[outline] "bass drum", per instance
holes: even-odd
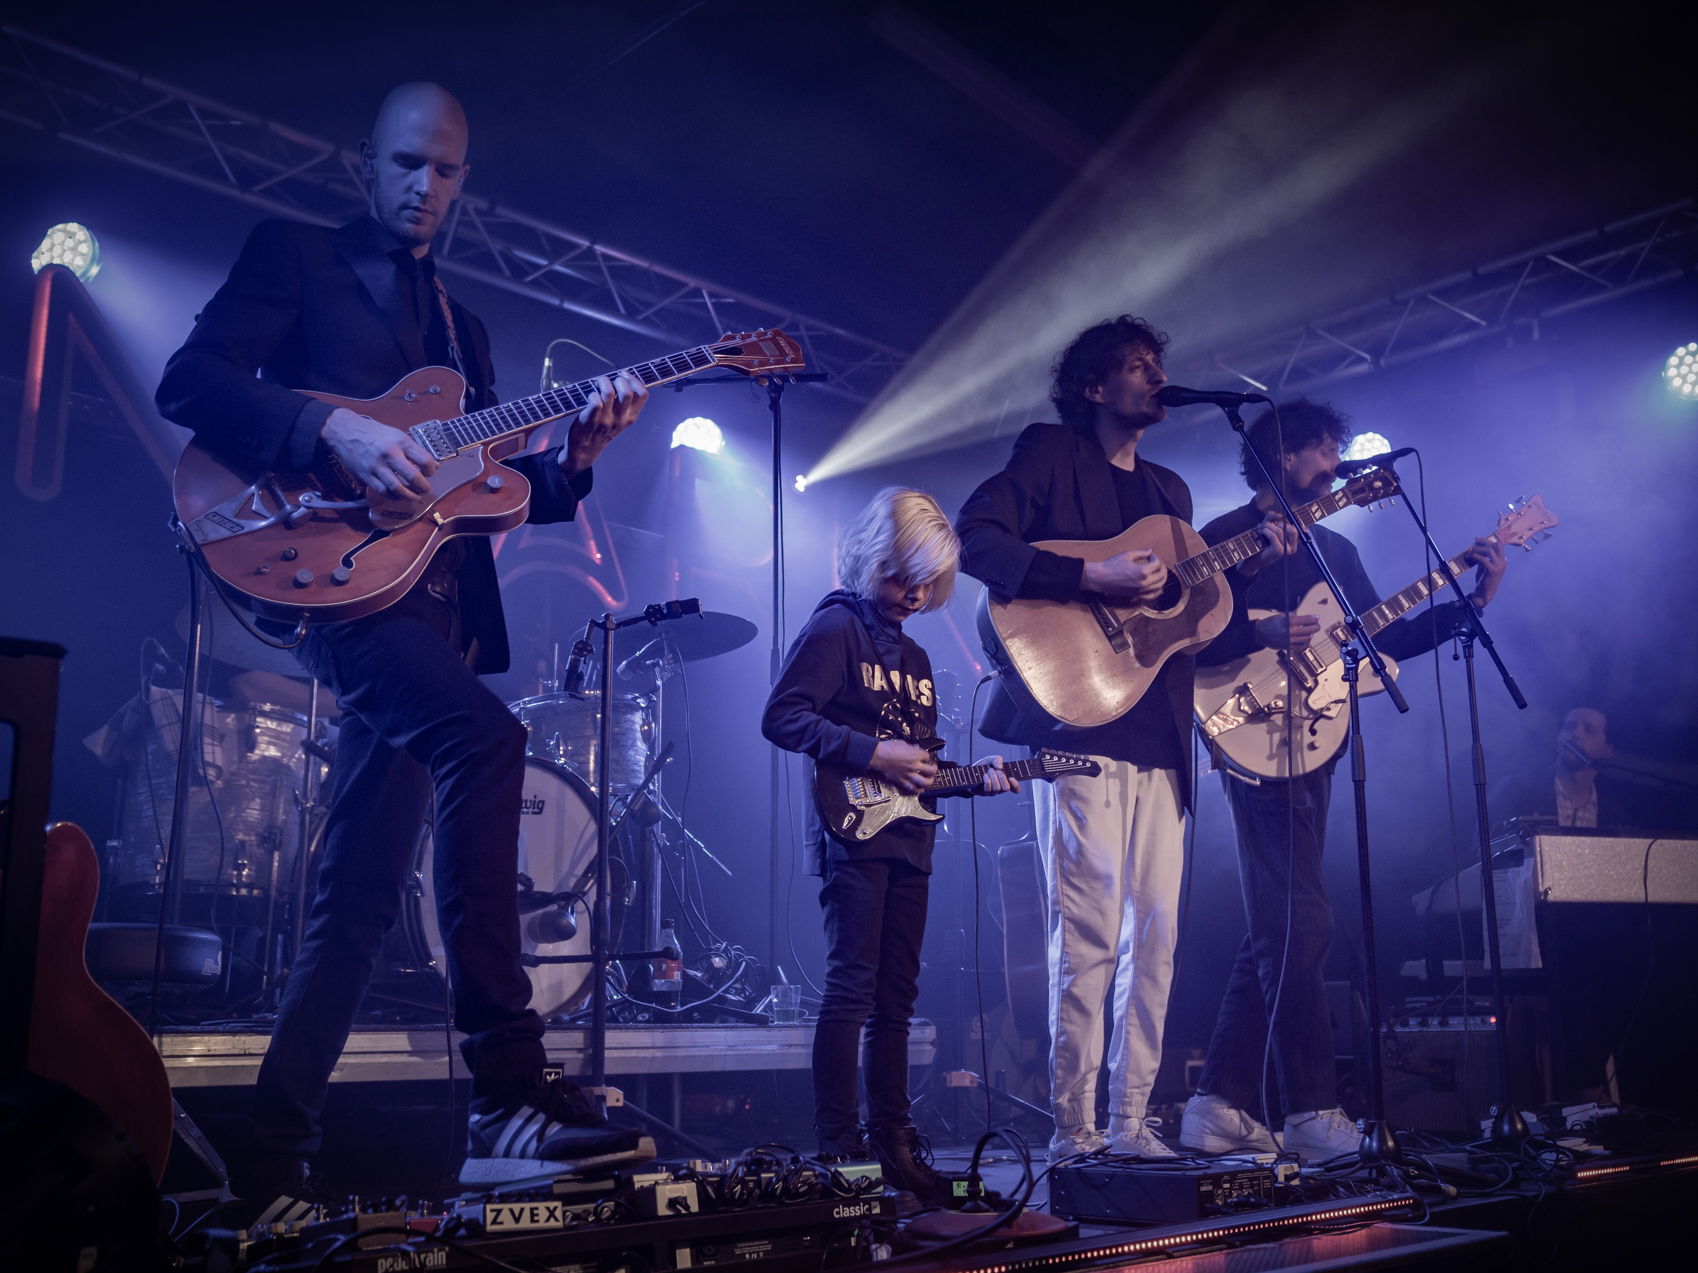
[[[574,901],[521,910],[521,953],[539,956],[590,955],[591,910],[596,894],[595,864],[598,836],[595,799],[584,780],[572,770],[533,757],[527,760],[521,808],[518,870],[538,893],[574,893]],[[532,985],[531,1006],[544,1017],[575,1011],[589,1000],[591,965],[586,962],[526,965]],[[428,950],[431,967],[447,975],[434,888],[434,843],[427,826],[416,869],[416,911],[403,907],[403,925],[418,925],[413,944]],[[610,864],[613,898],[612,928],[616,935],[622,929],[627,890],[624,867],[616,856]],[[576,932],[562,940],[563,931],[574,924]]]

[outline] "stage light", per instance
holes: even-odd
[[[1351,443],[1341,455],[1341,459],[1351,460],[1362,459],[1384,454],[1392,449],[1388,440],[1381,434],[1369,431],[1355,435]]]
[[[31,258],[32,269],[37,273],[48,264],[60,264],[70,268],[80,281],[87,282],[97,273],[100,265],[100,252],[98,242],[87,228],[76,222],[66,222],[51,226]]]
[[[1698,400],[1698,342],[1692,342],[1680,347],[1668,358],[1663,371],[1663,377],[1666,387],[1677,396],[1686,400]]]
[[[807,487],[809,479],[806,475],[797,475],[794,480],[794,489],[799,493],[804,492]]]
[[[679,423],[673,431],[671,444],[672,448],[685,447],[717,455],[723,451],[725,443],[722,431],[713,420],[703,417],[690,417]]]

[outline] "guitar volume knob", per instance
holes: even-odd
[[[292,582],[296,588],[305,588],[312,584],[315,578],[314,572],[308,568],[301,568],[294,573]]]
[[[505,485],[503,476],[492,474],[485,479],[484,484],[485,489],[490,492],[496,492],[501,490]]]
[[[338,586],[346,585],[352,578],[352,568],[344,565],[340,565],[332,571],[331,579],[333,583]]]

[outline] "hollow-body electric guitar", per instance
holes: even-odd
[[[189,444],[175,468],[174,500],[182,532],[201,552],[211,571],[257,614],[286,621],[337,622],[372,614],[400,598],[423,573],[438,547],[450,537],[508,531],[524,521],[530,497],[529,481],[501,462],[523,449],[530,431],[583,409],[598,392],[598,380],[586,380],[462,415],[466,385],[456,370],[430,366],[411,373],[377,399],[350,399],[319,392],[299,391],[405,432],[438,462],[427,500],[410,499],[361,484],[334,457],[300,473],[240,473],[194,441]],[[780,330],[724,335],[719,341],[613,372],[654,387],[716,366],[756,375],[793,371],[805,365],[800,347]]]
[[[1170,656],[1219,636],[1231,617],[1232,599],[1221,573],[1261,552],[1265,540],[1255,528],[1208,548],[1193,528],[1174,516],[1157,515],[1141,519],[1119,535],[1102,541],[1042,541],[1034,547],[1098,562],[1130,549],[1149,549],[1170,566],[1167,592],[1157,602],[1145,604],[1094,594],[1067,601],[1018,599],[1002,602],[982,594],[977,616],[984,649],[1003,674],[1004,686],[1043,713],[1069,726],[1092,727],[1116,720],[1136,704]],[[1364,472],[1340,488],[1293,510],[1306,527],[1348,506],[1373,504],[1398,494],[1396,475],[1377,469]]]
[[[1295,651],[1259,649],[1244,658],[1215,667],[1197,669],[1193,699],[1198,727],[1228,765],[1256,777],[1282,779],[1310,772],[1331,760],[1345,742],[1349,724],[1347,687],[1343,678],[1342,649],[1351,639],[1332,591],[1322,581],[1311,587],[1293,613],[1315,615],[1322,625],[1305,649]],[[1370,638],[1471,568],[1460,553],[1434,571],[1360,615]],[[1522,500],[1500,519],[1491,539],[1505,546],[1516,545],[1529,549],[1559,523],[1537,494]],[[1359,695],[1383,691],[1381,680],[1365,662],[1359,669]],[[1252,609],[1252,621],[1280,612]],[[1395,676],[1396,664],[1386,657],[1387,671]]]
[[[855,772],[842,767],[823,764],[816,766],[815,793],[821,817],[836,835],[843,839],[867,840],[894,823],[907,818],[931,823],[943,820],[933,807],[935,797],[980,794],[989,764],[961,766],[943,763],[924,793],[908,796],[875,774]],[[1004,772],[1016,780],[1051,780],[1067,774],[1100,774],[1100,765],[1087,757],[1046,749],[1029,759],[1004,763]],[[936,750],[942,747],[942,741],[919,744]]]

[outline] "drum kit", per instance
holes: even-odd
[[[660,790],[658,749],[666,683],[688,663],[733,651],[753,639],[755,626],[737,615],[703,611],[699,620],[675,625],[619,665],[618,676],[638,689],[611,696],[612,747],[601,755],[600,693],[545,679],[537,694],[507,704],[527,732],[518,876],[522,951],[533,986],[533,1006],[545,1016],[576,1011],[590,995],[590,909],[594,905],[600,784],[606,776],[618,848],[610,855],[613,932],[619,934],[634,896],[643,924],[636,937],[646,949],[658,944],[662,895],[661,849],[670,815]],[[229,946],[223,1005],[271,998],[299,946],[323,835],[324,807],[318,796],[333,772],[336,725],[292,656],[227,623],[208,628],[205,655],[244,672],[231,678],[232,696],[198,701],[199,764],[194,765],[172,919],[215,929]],[[140,739],[130,747],[117,836],[108,846],[107,873],[116,919],[147,919],[158,913],[175,791],[181,693],[176,688],[148,687]],[[376,978],[377,988],[411,985],[389,997],[420,1003],[441,1003],[439,976],[446,967],[434,896],[432,834],[426,824],[406,887],[400,919]],[[421,997],[418,978],[429,978],[435,989]]]

